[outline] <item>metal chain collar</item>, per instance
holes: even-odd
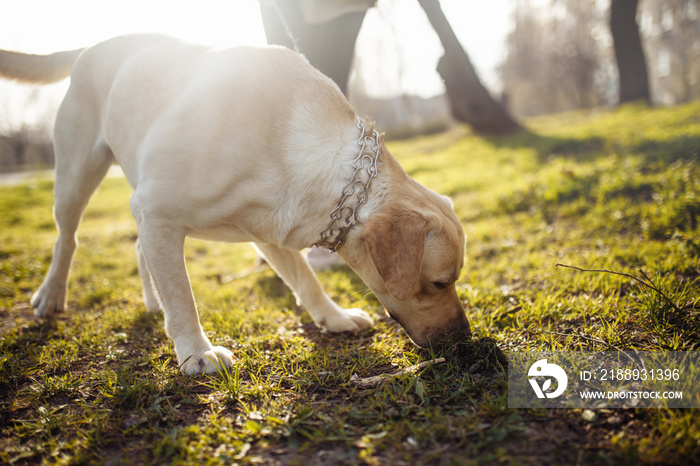
[[[321,239],[313,245],[326,248],[331,252],[335,252],[344,241],[349,230],[358,222],[357,213],[360,207],[366,203],[371,183],[378,173],[377,161],[381,153],[381,141],[378,133],[373,127],[367,128],[364,121],[357,117],[357,127],[362,131],[356,143],[360,146],[359,153],[352,163],[354,170],[352,180],[343,187],[342,197],[330,214],[331,220],[327,228],[321,232]],[[345,204],[352,195],[356,195],[356,202],[353,206]]]

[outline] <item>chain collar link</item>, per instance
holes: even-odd
[[[354,170],[352,180],[343,187],[342,197],[330,214],[331,221],[326,229],[321,232],[321,239],[313,245],[326,248],[331,252],[335,252],[340,245],[344,242],[348,232],[358,222],[357,213],[360,207],[367,202],[367,198],[372,180],[377,176],[378,170],[377,162],[381,152],[381,143],[379,135],[372,125],[365,126],[365,121],[357,117],[357,126],[361,132],[357,142],[360,147],[359,153],[352,163]],[[356,202],[352,205],[348,199],[355,194]]]

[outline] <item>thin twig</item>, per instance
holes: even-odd
[[[261,265],[250,267],[243,270],[237,273],[233,273],[218,275],[217,278],[220,284],[224,284],[255,274],[268,270],[269,266],[266,264],[261,264]]]
[[[642,269],[638,269],[638,270],[642,275],[649,283],[651,288],[661,295],[667,302],[670,305],[677,311],[680,312],[681,310],[672,300],[659,289],[655,286],[654,285],[652,281],[648,276]]]
[[[627,277],[656,292],[673,308],[680,313],[681,309],[664,293],[657,287],[654,284],[648,276],[640,269],[638,270],[647,281],[641,279],[630,274],[607,270],[608,269],[586,269],[574,266],[557,263],[555,267],[562,267],[569,268],[583,272],[604,273]]]
[[[380,385],[389,379],[399,377],[409,373],[413,373],[430,365],[433,364],[437,365],[445,362],[445,358],[439,358],[423,362],[389,374],[381,374],[381,375],[364,378],[359,378],[356,376],[352,377],[350,382],[362,388],[372,388]]]

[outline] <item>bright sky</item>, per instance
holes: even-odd
[[[136,32],[162,32],[194,42],[216,45],[265,44],[265,39],[257,0],[101,0],[0,0],[0,48],[39,53],[48,53],[87,46],[118,35]],[[356,48],[365,58],[362,73],[372,95],[394,95],[405,92],[428,96],[442,92],[442,85],[434,69],[443,50],[416,0],[379,0],[379,6],[368,13]],[[499,85],[495,70],[505,56],[504,39],[511,26],[511,0],[493,0],[486,2],[459,0],[441,0],[442,8],[487,86],[497,90]],[[0,82],[0,128],[17,118],[18,109],[34,118],[46,110],[47,100],[54,109],[66,87],[66,82],[38,90],[29,86]],[[398,39],[393,39],[384,32],[392,27]]]

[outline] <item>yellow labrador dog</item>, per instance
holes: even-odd
[[[469,325],[454,286],[464,262],[465,236],[450,201],[410,179],[392,156],[369,120],[359,119],[336,85],[292,51],[276,47],[239,47],[222,49],[193,45],[160,35],[119,36],[90,48],[40,56],[0,50],[0,76],[25,82],[46,83],[71,77],[71,84],[57,114],[55,129],[56,177],[54,214],[59,232],[50,269],[31,301],[39,318],[65,309],[69,270],[77,244],[76,231],[89,198],[115,160],[121,166],[134,192],[129,204],[138,228],[137,254],[146,307],[164,312],[166,329],[183,370],[189,374],[217,372],[220,363],[229,367],[234,359],[228,349],[211,345],[200,324],[184,260],[183,245],[186,236],[229,242],[253,242],[319,326],[331,332],[356,332],[373,326],[373,319],[361,309],[342,309],[327,296],[300,250],[315,245],[334,250],[359,274],[416,344],[426,347],[455,331],[469,332]]]

